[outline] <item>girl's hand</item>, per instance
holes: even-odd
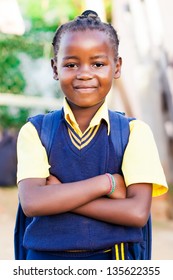
[[[126,186],[124,181],[123,176],[122,176],[118,174],[113,174],[115,181],[116,184],[115,191],[108,197],[112,199],[118,199],[116,198],[120,199],[118,198],[122,199],[126,198]]]
[[[61,183],[58,178],[52,175],[50,175],[46,180],[46,185],[60,184]]]

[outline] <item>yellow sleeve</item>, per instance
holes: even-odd
[[[153,196],[158,196],[163,194],[167,192],[168,188],[164,172],[160,161],[158,152],[154,138],[151,130],[149,126],[145,123],[139,120],[135,120],[130,122],[130,134],[129,141],[124,154],[122,166],[122,170],[124,175],[125,181],[127,186],[137,183],[153,183]]]
[[[17,173],[17,182],[18,182],[23,179],[30,178],[47,178],[49,175],[49,170],[50,166],[48,162],[46,151],[41,142],[36,129],[35,128],[30,122],[27,122],[21,129],[18,136],[17,145],[17,156],[18,160]]]

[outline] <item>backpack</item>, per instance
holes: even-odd
[[[137,243],[128,243],[128,259],[133,260],[147,260],[151,259],[152,235],[152,231],[151,216],[150,216],[146,225],[142,229],[143,238],[143,242]],[[22,209],[21,205],[19,200],[18,210],[17,211],[15,227],[14,234],[14,244],[15,260],[26,260],[27,250],[23,245],[23,238],[26,228],[31,222],[33,218],[31,217],[26,217]],[[116,134],[112,136],[117,140],[113,142],[116,151],[118,151],[118,158],[119,162],[122,159],[126,145],[127,145],[129,134],[129,122],[135,118],[130,118],[124,117],[124,113],[109,111],[110,114],[112,114],[112,118],[115,118],[114,115],[118,116],[119,122],[119,127],[115,126],[115,122],[111,121],[111,125],[112,131]],[[41,141],[47,152],[48,159],[50,152],[51,144],[53,140],[55,132],[59,125],[60,121],[62,117],[62,112],[60,109],[55,111],[51,112],[44,115],[41,127],[39,133]],[[37,118],[41,115],[35,117],[37,121]],[[121,132],[123,127],[123,133]]]
[[[0,161],[0,186],[6,187],[7,186],[12,186],[16,185],[16,178],[17,160],[16,147],[17,133],[13,134],[9,132],[11,131],[5,130],[2,133],[2,139],[0,139],[0,156],[1,154]],[[1,130],[0,133],[1,135]]]

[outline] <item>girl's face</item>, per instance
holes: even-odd
[[[113,78],[119,78],[120,74],[121,60],[119,57],[115,63],[115,55],[108,36],[104,32],[95,30],[85,30],[87,31],[70,32],[66,32],[61,39],[57,60],[55,75],[59,79],[61,88],[71,106],[86,107],[98,106],[102,104],[112,85]]]

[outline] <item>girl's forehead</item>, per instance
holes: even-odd
[[[76,48],[80,47],[86,49],[84,48],[89,48],[100,47],[108,49],[112,47],[111,46],[110,41],[108,36],[105,32],[97,30],[87,30],[89,29],[82,31],[72,31],[74,32],[68,31],[66,32],[62,35],[60,43],[60,47],[59,52],[61,48],[62,49],[66,48],[67,49],[72,48]]]

